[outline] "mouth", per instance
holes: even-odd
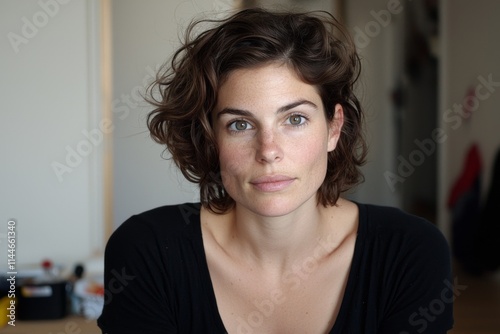
[[[263,192],[275,192],[283,190],[295,181],[295,178],[290,177],[282,175],[270,175],[266,176],[262,176],[251,180],[250,183],[254,188]]]

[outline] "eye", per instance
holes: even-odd
[[[290,115],[287,120],[289,124],[294,125],[294,126],[301,125],[305,123],[306,119],[304,116],[298,115]]]
[[[229,130],[234,131],[242,131],[247,130],[252,128],[252,126],[246,121],[242,120],[238,120],[229,124]]]

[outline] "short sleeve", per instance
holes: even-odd
[[[455,298],[455,291],[451,271],[450,247],[440,231],[428,221],[421,219],[417,219],[401,240],[405,240],[400,246],[393,268],[393,272],[386,281],[385,290],[390,292],[384,305],[391,305],[384,311],[383,320],[378,332],[386,334],[398,334],[423,333],[440,334],[445,333],[453,327],[453,302]]]
[[[105,300],[102,313],[98,320],[98,325],[103,333],[114,334],[138,334],[177,333],[172,307],[168,303],[169,298],[168,277],[166,270],[165,258],[163,256],[164,248],[154,230],[137,216],[133,216],[119,227],[112,235],[108,241],[105,251],[105,270],[104,274],[105,294]]]

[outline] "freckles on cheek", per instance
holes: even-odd
[[[328,158],[328,152],[326,143],[322,142],[315,143],[311,143],[308,147],[309,149],[305,151],[303,158],[311,164],[310,169],[311,173],[316,174],[322,174],[326,173],[327,164]]]
[[[233,178],[239,174],[243,164],[243,158],[241,153],[238,153],[238,150],[230,147],[226,147],[225,149],[221,150],[219,156],[221,173],[222,183],[227,184]]]
[[[303,151],[305,152],[304,155],[307,159],[311,159],[312,160],[320,158],[327,155],[328,151],[328,146],[326,141],[317,139],[315,140],[304,141],[303,145],[304,145],[305,149]]]

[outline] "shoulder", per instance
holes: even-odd
[[[197,233],[199,229],[199,218],[196,214],[199,210],[199,205],[187,203],[179,205],[163,206],[134,215],[121,224],[113,233],[107,243],[104,256],[104,277],[107,301],[98,322],[100,326],[110,332],[123,333],[152,333],[152,328],[162,328],[169,333],[177,332],[174,315],[176,311],[177,291],[186,285],[183,274],[187,265],[191,263],[199,248],[190,247],[198,242]]]
[[[168,232],[183,231],[190,225],[199,221],[200,204],[195,203],[183,203],[185,204],[161,206],[132,216],[120,225],[112,235],[120,234],[137,233],[141,235],[148,232]]]
[[[402,329],[406,329],[410,332],[420,332],[428,328],[431,333],[444,333],[452,325],[452,303],[442,300],[443,291],[448,292],[448,286],[452,283],[450,248],[446,239],[437,226],[425,219],[396,208],[365,204],[359,204],[359,223],[356,270],[360,281],[358,290],[371,308],[368,312],[375,310],[384,316],[378,320],[381,332],[403,332]],[[436,301],[440,302],[439,317],[432,315],[434,321],[428,321],[416,313],[420,308],[433,305]]]
[[[122,223],[112,234],[108,241],[106,248],[130,249],[130,245],[152,247],[155,243],[178,239],[184,237],[191,238],[196,232],[199,225],[199,217],[200,205],[196,203],[183,203],[185,204],[161,206],[132,216]],[[122,245],[128,247],[121,247]]]
[[[364,227],[368,236],[386,239],[393,239],[397,238],[407,240],[412,243],[429,242],[435,243],[447,246],[447,242],[442,233],[436,225],[421,217],[404,211],[398,208],[386,206],[367,204],[358,204],[360,212],[359,214],[360,226]]]
[[[388,268],[396,267],[414,268],[410,271],[419,270],[423,273],[435,270],[449,269],[451,259],[450,247],[448,242],[441,231],[436,225],[421,217],[406,212],[397,208],[383,206],[360,204],[358,236],[364,256],[375,257]]]

